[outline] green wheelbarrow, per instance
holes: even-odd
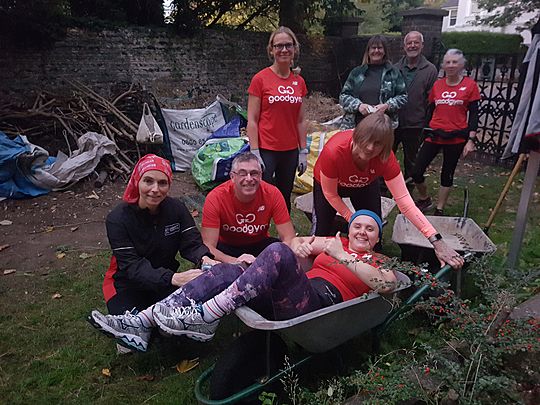
[[[240,320],[253,330],[243,335],[235,341],[223,356],[219,358],[215,365],[204,371],[197,380],[195,386],[195,395],[200,404],[219,405],[241,403],[248,403],[256,394],[265,390],[272,390],[271,386],[288,373],[308,361],[314,354],[326,352],[367,331],[375,332],[376,339],[380,337],[389,324],[419,299],[430,286],[422,286],[399,308],[392,296],[412,285],[410,279],[404,273],[396,272],[398,285],[395,291],[384,296],[374,292],[288,320],[276,321],[266,319],[247,306],[239,308],[234,312]],[[287,347],[280,336],[296,343],[309,353],[295,363],[284,366]],[[434,277],[439,279],[449,272],[451,267],[446,265]],[[210,379],[209,398],[202,392]]]

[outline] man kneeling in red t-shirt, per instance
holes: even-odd
[[[273,218],[280,240],[288,245],[295,236],[295,232],[283,197],[279,190],[274,186],[261,180],[262,172],[260,162],[254,154],[248,152],[239,155],[232,161],[231,179],[212,190],[207,196],[203,209],[202,227],[201,232],[203,241],[208,247],[216,260],[228,263],[242,263],[250,264],[254,261],[256,256],[270,244],[279,240],[269,236],[270,222]]]

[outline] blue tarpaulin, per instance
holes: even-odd
[[[15,199],[27,198],[47,194],[49,190],[36,186],[26,175],[38,166],[31,163],[39,160],[41,165],[53,163],[55,158],[41,159],[37,159],[36,152],[40,154],[40,151],[33,150],[32,146],[27,143],[20,135],[12,140],[8,138],[6,134],[0,131],[0,197]]]

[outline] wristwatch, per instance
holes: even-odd
[[[436,242],[434,241],[442,240],[442,237],[440,233],[436,233],[428,238],[428,241],[431,243]]]

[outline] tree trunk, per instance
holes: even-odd
[[[280,0],[279,19],[279,25],[288,27],[296,34],[301,34],[305,33],[304,23],[305,15],[305,11],[308,4],[307,0]]]

